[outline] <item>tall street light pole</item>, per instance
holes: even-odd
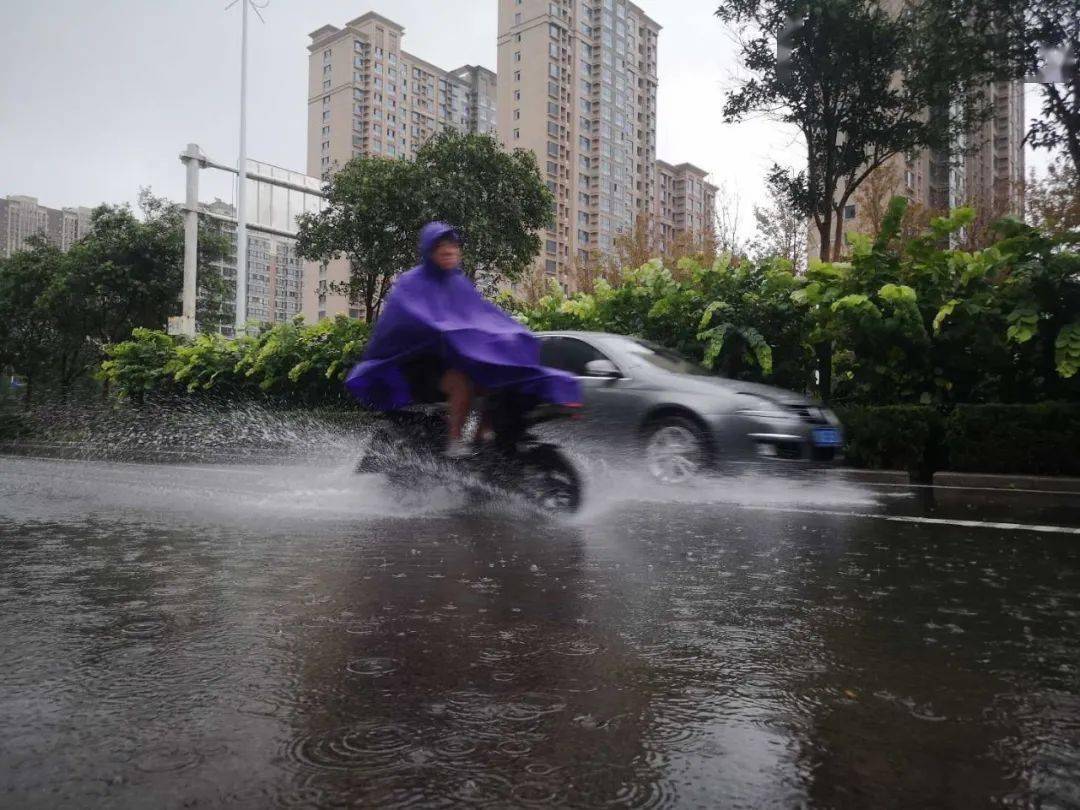
[[[247,177],[246,156],[246,111],[247,65],[248,11],[249,4],[262,21],[258,8],[266,6],[265,1],[256,7],[255,0],[234,0],[225,9],[229,9],[239,1],[242,7],[241,18],[240,118],[238,162],[237,225],[235,327],[237,336],[246,331],[247,315],[247,233],[246,210],[246,181]]]

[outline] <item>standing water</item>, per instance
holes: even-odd
[[[545,520],[512,504],[471,511],[451,492],[433,492],[404,504],[374,481],[350,474],[350,447],[327,440],[320,458],[253,463],[145,463],[0,457],[0,804],[11,807],[527,806],[656,807],[1079,805],[1080,787],[1080,548],[1074,535],[871,519],[868,515],[921,507],[903,491],[890,495],[830,478],[796,482],[737,476],[688,493],[664,493],[609,477],[592,487],[592,507],[573,521]]]

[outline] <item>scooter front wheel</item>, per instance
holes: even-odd
[[[567,514],[575,512],[581,507],[582,487],[577,471],[560,451],[551,446],[539,446],[526,451],[520,458],[521,476],[517,489],[522,496],[533,505],[546,512]]]

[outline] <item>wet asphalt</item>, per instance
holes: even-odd
[[[550,520],[502,499],[480,510],[446,490],[403,498],[349,472],[348,463],[144,464],[0,456],[0,807],[157,807],[885,807],[1080,806],[1080,484],[943,477],[939,488],[912,487],[896,477],[819,472],[792,480],[748,470],[691,489],[673,490],[608,473],[592,479],[583,515]]]

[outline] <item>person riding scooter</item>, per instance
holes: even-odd
[[[581,402],[578,381],[566,373],[539,365],[539,342],[535,335],[481,295],[461,270],[462,236],[456,229],[443,222],[430,222],[421,229],[419,240],[420,264],[398,277],[387,299],[361,362],[352,369],[344,383],[351,394],[363,403],[382,410],[395,410],[416,402],[434,401],[443,395],[449,403],[447,456],[460,457],[470,453],[463,440],[463,429],[477,394],[509,388],[546,403],[567,404]]]

